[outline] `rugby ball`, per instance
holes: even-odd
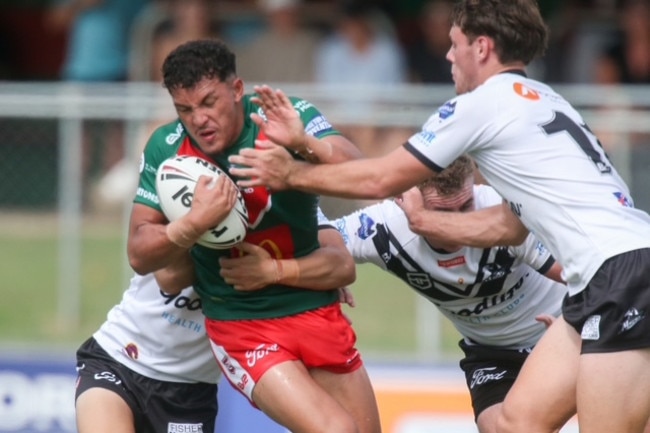
[[[189,212],[192,202],[195,186],[200,176],[205,175],[213,177],[224,176],[229,177],[216,165],[202,158],[194,156],[175,156],[166,160],[159,166],[156,176],[156,189],[162,210],[169,221],[177,220]],[[248,224],[248,214],[243,197],[240,191],[236,204],[224,221],[217,226],[207,231],[200,237],[197,243],[203,246],[214,249],[226,249],[242,241],[246,235]]]

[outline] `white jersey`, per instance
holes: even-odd
[[[220,371],[210,347],[205,328],[200,299],[192,288],[187,288],[177,295],[167,295],[162,293],[152,274],[141,276],[136,274],[131,280],[129,288],[124,292],[121,303],[115,306],[109,311],[107,319],[93,336],[103,349],[113,358],[137,373],[156,380],[193,383],[193,382],[216,383],[220,376]]]
[[[545,331],[545,326],[533,318],[540,314],[559,315],[566,287],[543,276],[554,262],[553,256],[531,234],[522,245],[515,247],[473,248],[465,247],[456,252],[450,253],[432,248],[424,238],[410,231],[407,219],[402,210],[391,200],[386,200],[331,222],[342,235],[349,250],[357,263],[372,263],[398,277],[438,307],[442,314],[449,318],[460,333],[471,342],[487,345],[518,349],[533,346]],[[489,186],[474,186],[474,197],[476,209],[502,203],[502,198]]]
[[[503,73],[492,77],[472,92],[458,96],[444,104],[406,144],[405,148],[435,171],[447,166],[459,155],[467,153],[473,157],[487,180],[509,204],[522,221],[549,249],[562,265],[571,296],[583,290],[603,262],[609,258],[628,251],[650,247],[650,216],[645,212],[635,209],[627,187],[611,164],[599,143],[576,110],[563,98],[546,85],[516,73]]]

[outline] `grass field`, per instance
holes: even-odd
[[[0,304],[0,343],[16,343],[51,344],[73,348],[86,338],[102,323],[109,308],[119,301],[130,271],[126,266],[122,226],[113,219],[84,220],[82,241],[80,323],[68,326],[57,317],[58,265],[58,243],[56,219],[51,216],[26,215],[0,218],[0,259],[3,300]],[[375,358],[415,358],[417,354],[416,327],[416,295],[398,279],[368,264],[358,267],[358,280],[352,287],[357,305],[354,309],[346,308],[346,312],[351,319],[358,335],[358,346],[366,355]],[[457,333],[443,320],[443,348],[447,356],[456,357]]]

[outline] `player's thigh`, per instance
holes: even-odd
[[[78,433],[112,433],[116,432],[125,433],[135,433],[134,419],[132,411],[126,402],[116,393],[104,388],[97,387],[88,389],[81,393],[76,400],[76,420]]]
[[[264,412],[273,419],[286,427],[294,433],[357,433],[355,422],[351,415],[313,379],[301,361],[286,361],[275,365],[265,372],[257,382],[252,393],[254,403]]]
[[[381,431],[379,417],[379,413],[373,389],[365,367],[361,367],[349,373],[340,374],[331,372],[323,369],[312,369],[310,372],[315,381],[322,387],[343,407],[352,415],[359,429],[359,433],[377,433]]]
[[[497,433],[497,424],[498,418],[502,408],[502,403],[497,403],[483,410],[479,415],[476,421],[479,433]]]
[[[588,432],[602,432],[623,431],[631,433],[639,433],[643,432],[650,415],[650,400],[647,395],[650,388],[650,348],[607,353],[587,353],[580,356],[577,397],[578,401],[578,409],[581,431]]]
[[[546,332],[527,359],[504,401],[499,422],[499,432],[556,432],[576,411],[576,382],[580,352],[580,338],[576,331],[560,317],[553,324]]]

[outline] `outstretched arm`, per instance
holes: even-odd
[[[503,204],[469,212],[454,212],[432,211],[424,208],[422,196],[418,188],[411,188],[395,200],[407,217],[411,231],[420,235],[434,238],[443,242],[460,244],[472,247],[486,248],[504,245],[518,245],[525,241],[528,230],[511,210],[505,202]]]
[[[229,162],[239,165],[230,169],[231,174],[244,179],[237,182],[241,187],[264,185],[274,190],[296,189],[317,194],[351,198],[381,199],[396,195],[430,177],[432,172],[423,164],[402,146],[384,156],[376,158],[366,158],[334,164],[320,164],[316,165],[293,160],[286,150],[268,141],[257,141],[257,149],[244,149],[237,155],[229,156]]]
[[[281,89],[272,89],[266,85],[253,87],[257,95],[250,100],[263,109],[265,118],[256,113],[251,114],[251,118],[268,138],[275,143],[283,146],[299,154],[307,161],[314,163],[335,163],[360,158],[362,154],[358,148],[346,138],[340,135],[331,135],[320,139],[307,133],[298,113],[290,100]]]
[[[302,289],[329,290],[345,286],[354,282],[356,277],[355,264],[340,235],[335,229],[326,228],[319,230],[320,248],[304,257],[289,259],[275,259],[263,248],[244,242],[240,247],[246,255],[238,258],[220,258],[221,274],[227,283],[232,284],[237,290],[248,291],[257,290],[272,284],[281,284]]]

